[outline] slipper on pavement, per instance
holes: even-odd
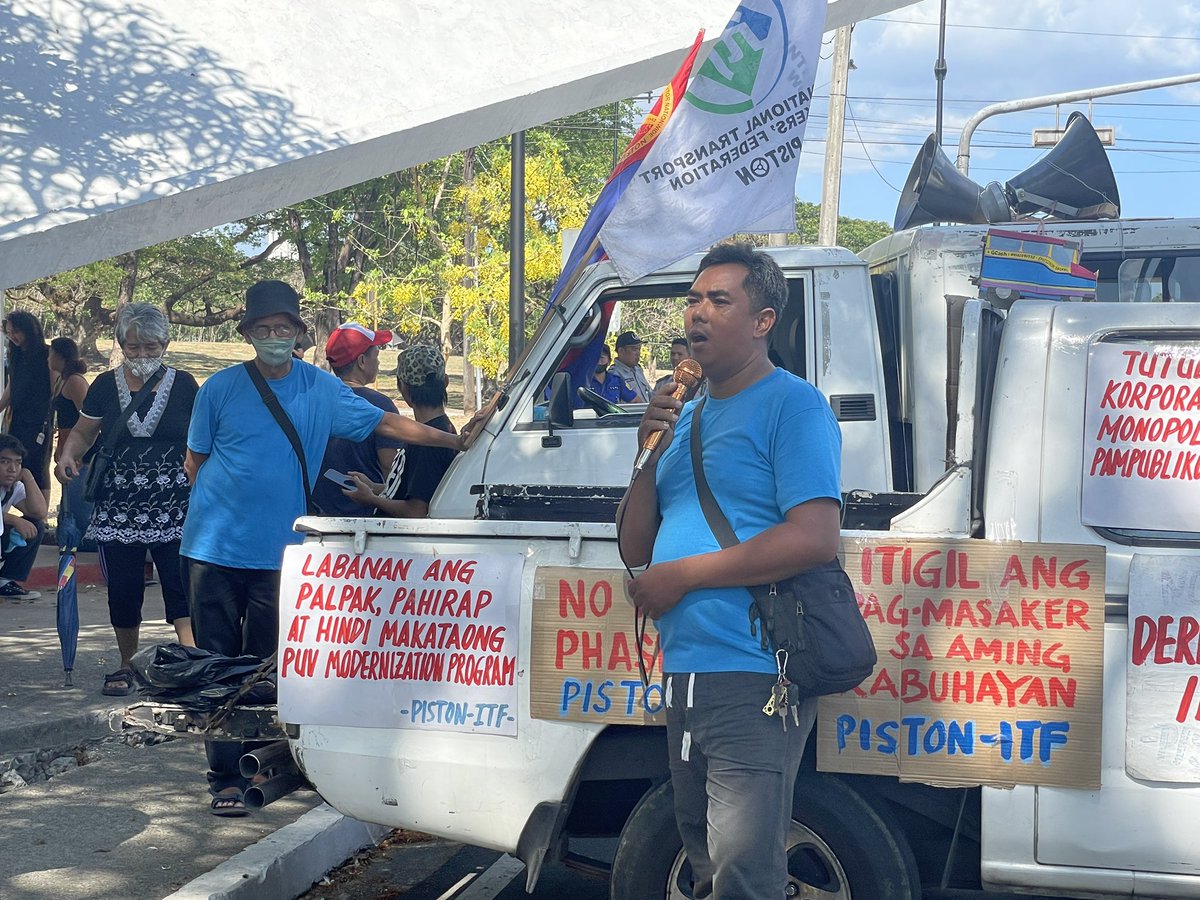
[[[241,791],[234,794],[221,794],[211,797],[210,810],[214,816],[223,817],[245,817],[248,813]]]
[[[132,669],[124,668],[104,676],[104,684],[101,693],[106,696],[127,696],[133,693],[135,687]]]

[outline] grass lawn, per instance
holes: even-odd
[[[253,356],[252,346],[245,343],[217,343],[174,341],[169,347],[167,357],[169,364],[190,373],[201,383],[213,373],[228,366],[246,361]],[[396,350],[385,348],[381,354],[380,374],[377,383],[373,387],[393,400],[402,413],[407,410],[396,387],[395,372],[398,354]],[[449,378],[447,407],[456,423],[461,418],[462,404],[462,356],[454,356],[447,360],[447,366]],[[308,351],[307,360],[312,361],[313,351]]]

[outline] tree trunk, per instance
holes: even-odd
[[[118,288],[117,303],[113,319],[114,323],[121,310],[133,301],[137,282],[139,252],[137,250],[117,256],[116,263],[123,273]],[[115,330],[110,355],[110,367],[115,367],[123,362],[123,354],[118,343]]]

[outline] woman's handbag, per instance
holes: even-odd
[[[870,631],[859,610],[854,588],[837,557],[830,561],[770,585],[748,586],[754,599],[748,610],[751,633],[758,636],[764,649],[773,650],[780,675],[797,688],[799,698],[851,691],[870,675],[878,661]],[[703,398],[693,411],[690,439],[690,449],[699,502],[713,534],[724,549],[740,542],[711,492],[703,469],[699,419],[704,403]]]
[[[99,496],[106,471],[111,463],[116,445],[130,418],[153,390],[165,371],[165,367],[160,367],[131,398],[129,403],[106,433],[103,440],[91,462],[86,478],[84,489],[84,500],[93,504]]]

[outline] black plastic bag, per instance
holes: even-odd
[[[240,690],[261,666],[264,661],[254,656],[229,657],[212,651],[170,643],[147,646],[132,657],[131,665],[143,695],[157,701],[177,704],[199,712],[214,711]],[[275,676],[272,672],[238,701],[246,705],[275,703]]]

